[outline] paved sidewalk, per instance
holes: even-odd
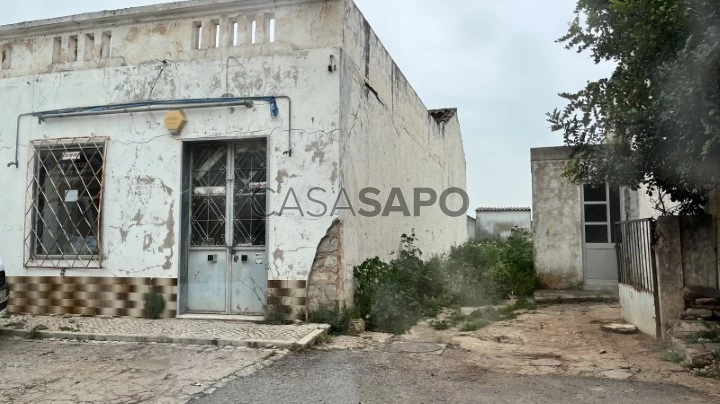
[[[161,319],[154,320],[131,318],[120,318],[45,316],[37,316],[13,314],[10,318],[0,318],[0,334],[29,337],[33,332],[44,338],[60,338],[105,341],[175,343],[201,345],[267,347],[286,348],[295,344],[306,346],[313,342],[318,335],[326,331],[330,326],[318,324],[280,325],[267,325],[245,322],[205,320]]]

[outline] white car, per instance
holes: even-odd
[[[8,303],[9,287],[6,281],[4,265],[1,257],[0,260],[0,314],[6,309]]]

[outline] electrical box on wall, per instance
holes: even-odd
[[[180,134],[187,123],[188,122],[187,117],[182,110],[170,110],[166,115],[164,121],[167,128],[171,135],[176,136],[180,135]]]

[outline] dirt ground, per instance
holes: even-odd
[[[380,350],[387,349],[388,342],[399,341],[430,342],[448,344],[448,348],[442,354],[443,360],[439,361],[435,355],[412,356],[412,361],[433,361],[447,366],[449,371],[472,373],[473,369],[480,373],[490,371],[510,374],[576,376],[673,384],[687,387],[720,398],[720,380],[702,378],[693,376],[680,365],[661,359],[668,347],[643,334],[624,335],[608,333],[601,330],[600,322],[619,321],[619,305],[588,303],[541,307],[530,313],[520,315],[514,320],[498,322],[474,332],[460,332],[455,328],[439,330],[432,329],[427,321],[413,328],[410,333],[400,336],[377,333],[367,333],[360,337],[336,336],[330,344],[323,345],[318,349]]]

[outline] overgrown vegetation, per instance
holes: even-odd
[[[459,309],[455,309],[447,319],[433,320],[430,322],[430,326],[438,330],[444,330],[453,327],[458,327],[459,331],[475,331],[497,321],[510,320],[516,317],[516,311],[521,310],[533,310],[537,307],[534,302],[525,298],[519,298],[514,303],[507,306],[498,307],[490,306],[477,309],[466,315]]]
[[[264,319],[263,323],[270,325],[285,325],[292,324],[292,320],[289,319],[292,313],[292,309],[289,305],[281,304],[268,304],[264,306]]]
[[[415,245],[415,235],[402,235],[403,248],[396,259],[386,263],[377,257],[366,261],[353,270],[357,285],[355,293],[355,314],[365,319],[368,329],[399,334],[407,331],[423,317],[435,317],[443,307],[488,305],[510,296],[525,297],[531,296],[537,284],[533,266],[531,237],[527,230],[517,229],[506,239],[494,239],[477,242],[471,242],[452,248],[448,254],[423,261],[421,251]],[[483,319],[495,321],[503,316],[489,313],[484,313]],[[464,327],[469,328],[484,326],[481,320]]]
[[[353,318],[359,317],[357,310],[351,310],[345,307],[341,310],[332,310],[322,307],[314,311],[308,313],[308,321],[311,323],[328,324],[332,327],[329,332],[333,335],[344,335],[348,333],[350,322]]]
[[[687,341],[691,343],[720,343],[720,329],[708,329],[692,334],[688,336]]]
[[[719,350],[706,357],[694,358],[691,363],[686,365],[693,375],[701,377],[720,379],[720,350]]]
[[[165,308],[165,300],[162,294],[161,294],[154,291],[149,293],[145,294],[143,304],[143,317],[149,319],[158,319],[162,317],[163,312]]]
[[[685,360],[685,354],[680,351],[676,349],[670,349],[665,352],[663,356],[663,360],[675,363],[680,363]]]

